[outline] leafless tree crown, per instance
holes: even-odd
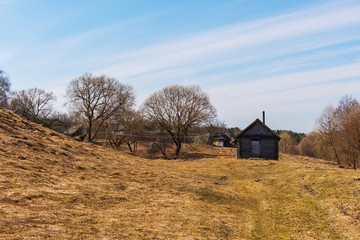
[[[328,106],[323,112],[316,123],[316,131],[321,134],[321,140],[328,149],[332,156],[330,157],[336,160],[339,165],[344,163],[349,165],[356,169],[360,160],[360,105],[358,101],[350,96],[345,95],[339,102],[337,107]]]
[[[91,141],[95,138],[96,134],[105,121],[111,117],[114,113],[120,109],[125,109],[131,107],[134,102],[134,94],[132,86],[123,85],[113,78],[110,78],[104,75],[100,76],[94,76],[91,74],[85,74],[71,81],[67,89],[67,96],[73,111],[86,120],[87,126],[87,133],[88,141]]]
[[[3,107],[7,107],[8,99],[8,95],[10,91],[10,83],[9,79],[7,75],[4,71],[0,69],[0,107],[5,108]]]
[[[53,112],[52,102],[56,99],[52,92],[47,92],[44,90],[36,88],[34,88],[27,90],[22,90],[15,93],[11,100],[10,104],[10,108],[15,112],[20,115],[30,120],[35,122],[39,122],[39,120],[48,118]]]
[[[216,109],[212,106],[208,97],[198,86],[192,86],[188,87],[175,85],[173,86],[167,87],[155,93],[148,98],[143,105],[142,111],[148,119],[154,121],[171,136],[172,140],[176,146],[176,157],[178,157],[181,148],[181,144],[184,140],[184,138],[192,128],[205,123],[210,123],[216,116]]]
[[[337,143],[336,140],[339,132],[340,124],[339,119],[333,106],[329,105],[324,110],[320,116],[317,120],[315,125],[315,129],[322,134],[322,138],[324,142],[329,148],[334,158],[338,164],[340,164],[340,160],[339,156]]]

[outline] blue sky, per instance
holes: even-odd
[[[266,111],[267,125],[274,129],[288,129],[309,133],[313,128],[316,119],[328,104],[335,104],[343,95],[348,94],[360,100],[360,1],[281,0],[202,0],[162,1],[134,0],[79,0],[75,1],[19,0],[0,0],[0,67],[9,74],[13,91],[35,87],[51,91],[57,96],[56,108],[65,112],[65,89],[71,80],[85,73],[106,74],[134,87],[137,96],[136,103],[138,107],[152,93],[166,86],[175,84],[198,85],[207,93],[218,112],[218,118],[230,126],[244,128],[256,118],[261,118],[262,110]]]

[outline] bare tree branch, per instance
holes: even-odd
[[[67,89],[67,96],[73,111],[86,119],[87,127],[87,135],[88,141],[92,141],[95,137],[100,128],[114,113],[120,109],[126,109],[131,107],[134,102],[134,94],[132,86],[123,85],[113,78],[109,78],[104,75],[96,77],[90,74],[85,74],[73,80],[72,80]]]
[[[172,140],[176,146],[175,156],[178,157],[181,149],[181,145],[185,138],[185,137],[193,128],[209,122],[216,117],[216,109],[212,106],[208,97],[198,86],[187,87],[175,85],[175,86],[166,87],[150,96],[145,102],[142,107],[142,112],[149,120],[154,121],[164,130],[170,135]]]
[[[10,83],[8,75],[4,71],[0,69],[0,108],[4,108],[7,107],[8,103],[8,95],[10,91]]]
[[[39,123],[43,123],[44,120],[50,117],[53,112],[53,108],[52,103],[56,99],[52,92],[47,92],[44,90],[36,88],[34,88],[27,90],[21,90],[20,92],[16,92],[12,98],[10,104],[10,108],[16,113],[22,116],[31,121]]]

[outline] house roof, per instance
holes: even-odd
[[[68,128],[64,133],[66,135],[72,135],[76,133],[78,131],[82,131],[83,129],[83,125],[81,124],[77,124],[79,125],[73,125]]]
[[[232,139],[224,133],[218,133],[216,134],[215,134],[211,136],[210,137],[210,138],[215,139],[222,139],[230,141]]]
[[[237,137],[236,135],[234,142],[241,136],[243,135],[256,124],[257,124],[257,123],[262,125],[265,129],[269,131],[272,135],[280,140],[281,138],[267,126],[266,126],[261,120],[257,119],[254,121],[247,127],[242,131],[240,133]]]

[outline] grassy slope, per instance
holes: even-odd
[[[123,154],[119,152],[85,143],[80,143],[37,125],[28,122],[9,112],[0,109],[0,239],[27,239],[31,238],[72,239],[84,238],[89,239],[143,238],[170,239],[360,239],[360,182],[352,179],[360,177],[358,171],[341,169],[318,160],[281,154],[280,161],[239,160],[227,157],[221,157],[187,161],[148,160]]]
[[[192,171],[194,175],[199,175],[207,179],[211,179],[214,183],[210,188],[200,193],[205,202],[210,203],[209,208],[214,214],[214,209],[225,214],[227,220],[223,220],[228,227],[228,236],[237,236],[248,239],[360,239],[360,209],[359,205],[360,195],[360,182],[352,179],[359,177],[359,173],[352,170],[343,170],[317,160],[286,155],[281,155],[280,161],[267,161],[220,159],[201,160],[188,163],[177,162],[177,166],[185,171]]]

